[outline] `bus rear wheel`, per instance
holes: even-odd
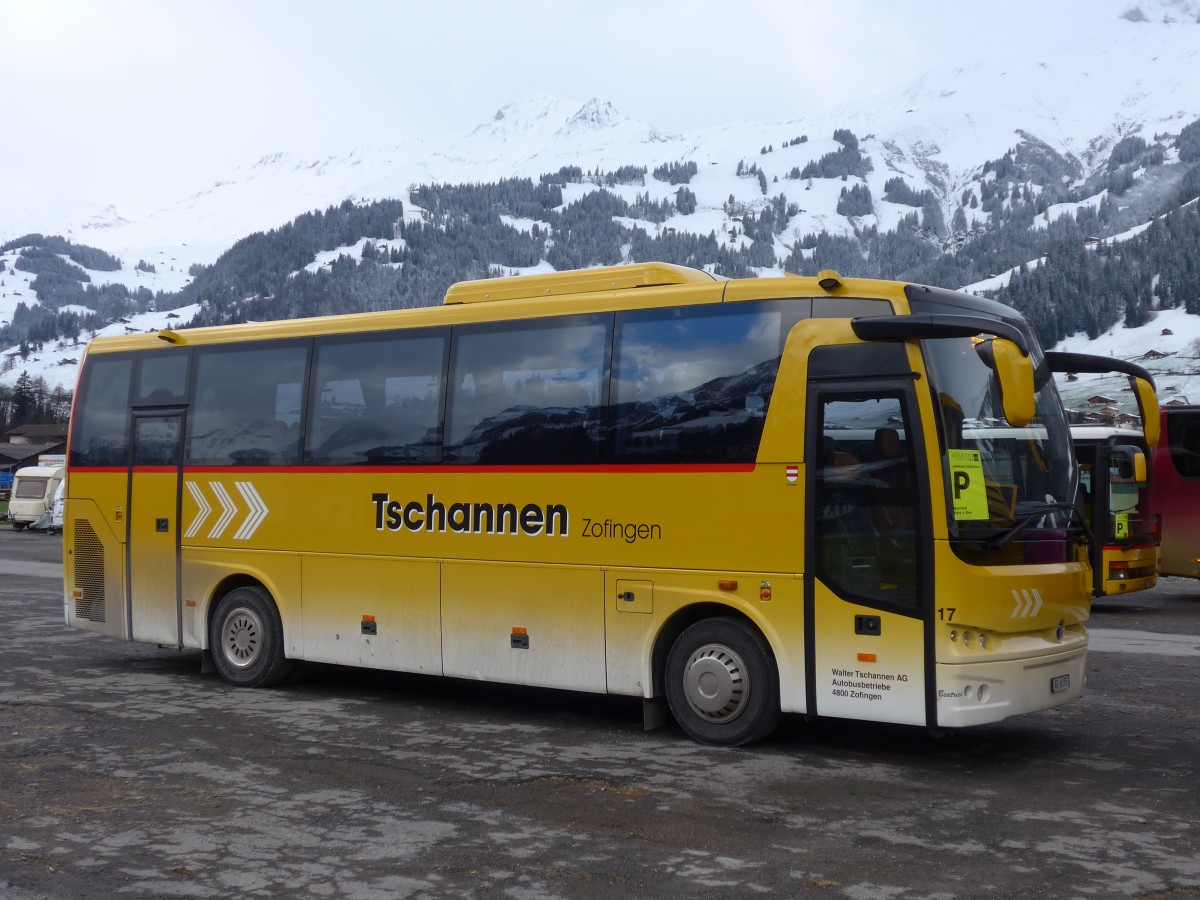
[[[255,586],[242,586],[228,593],[219,601],[210,626],[210,646],[216,668],[224,680],[238,687],[266,687],[279,684],[291,674],[295,662],[285,658],[282,622],[274,602],[266,589]]]
[[[774,730],[780,718],[779,681],[774,658],[760,633],[745,622],[732,618],[713,618],[699,621],[685,629],[671,648],[666,662],[666,694],[673,716],[687,734],[699,742],[727,746],[740,746],[763,739]]]

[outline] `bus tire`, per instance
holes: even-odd
[[[688,627],[673,644],[666,662],[666,694],[673,716],[684,731],[699,742],[724,746],[742,746],[765,738],[774,730],[780,718],[779,679],[774,658],[762,635],[752,626],[738,619],[723,617],[701,620]]]
[[[266,590],[257,586],[242,586],[231,591],[219,600],[210,625],[210,646],[214,663],[221,677],[230,684],[241,687],[266,687],[276,685],[287,679],[294,668],[294,661],[285,658],[282,622],[274,602]]]
[[[12,527],[14,531],[21,531],[26,527],[26,523],[13,521],[12,523]]]

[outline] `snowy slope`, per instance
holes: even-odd
[[[1092,342],[1082,333],[1060,342],[1054,350],[1087,353],[1133,361],[1149,370],[1154,377],[1160,402],[1164,404],[1174,399],[1200,405],[1200,317],[1174,309],[1159,311],[1154,321],[1142,327],[1133,329],[1117,326]],[[1068,408],[1085,409],[1087,397],[1099,394],[1116,399],[1122,412],[1137,413],[1136,403],[1128,387],[1128,378],[1122,375],[1094,375],[1080,374],[1076,382],[1067,382],[1059,376],[1057,386]]]
[[[837,147],[830,139],[835,128],[852,128],[876,163],[870,186],[878,199],[885,178],[903,174],[917,191],[930,185],[951,202],[986,160],[998,158],[1025,134],[1077,159],[1087,172],[1119,138],[1174,133],[1200,115],[1200,4],[1194,0],[1154,0],[1138,5],[1145,21],[1131,21],[1128,0],[1090,0],[1082,17],[1079,3],[1046,4],[1041,22],[1032,23],[1028,40],[1001,47],[982,46],[978,62],[970,67],[941,68],[929,53],[929,69],[913,84],[880,86],[887,89],[859,106],[815,117],[788,107],[786,88],[779,87],[779,119],[771,122],[737,122],[689,134],[671,134],[620,114],[611,104],[595,99],[582,103],[540,94],[517,100],[451,143],[433,148],[418,138],[390,147],[349,147],[344,154],[312,159],[300,148],[287,148],[230,173],[220,173],[208,190],[169,203],[147,218],[128,222],[116,208],[0,209],[0,241],[31,231],[57,233],[130,259],[165,252],[182,263],[209,262],[238,238],[285,223],[300,213],[351,199],[404,197],[412,184],[432,182],[457,183],[539,175],[569,164],[589,169],[695,160],[706,175],[696,188],[703,207],[718,208],[730,194],[751,201],[758,192],[754,179],[735,179],[737,161],[757,162],[769,176],[771,195],[781,190],[810,213],[796,227],[808,232],[830,223],[839,184],[831,196],[813,196],[800,184],[784,184],[785,173]],[[809,143],[783,149],[781,143],[806,133]],[[777,150],[760,156],[759,149],[770,144]]]
[[[9,348],[0,355],[0,382],[11,383],[24,372],[32,378],[43,378],[49,390],[59,387],[74,391],[78,370],[77,363],[91,337],[122,335],[137,332],[149,332],[178,327],[194,318],[199,306],[192,305],[176,309],[133,315],[93,332],[84,332],[76,342],[65,339],[30,349],[28,355],[22,358],[16,348]]]

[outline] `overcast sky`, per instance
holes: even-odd
[[[981,35],[976,5],[955,0],[541,0],[431,0],[424,2],[277,0],[0,0],[0,75],[4,137],[0,144],[0,203],[58,194],[120,204],[131,212],[148,212],[268,153],[285,150],[305,156],[400,140],[409,134],[463,136],[505,104],[538,91],[582,102],[595,97],[670,132],[741,120],[794,120],[806,112],[906,83],[931,63],[969,56],[982,38],[991,53],[1041,0],[1017,0]],[[1088,8],[1091,0],[1060,0]]]

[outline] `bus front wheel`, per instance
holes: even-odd
[[[779,680],[774,659],[762,635],[751,626],[735,618],[713,618],[700,621],[686,628],[672,646],[666,662],[666,694],[673,716],[687,734],[699,742],[727,746],[739,746],[763,739],[773,731],[780,719]]]
[[[228,593],[219,602],[211,623],[210,646],[216,668],[224,680],[239,687],[265,687],[279,684],[291,674],[294,663],[285,657],[282,625],[278,611],[269,593],[258,586],[242,586]]]

